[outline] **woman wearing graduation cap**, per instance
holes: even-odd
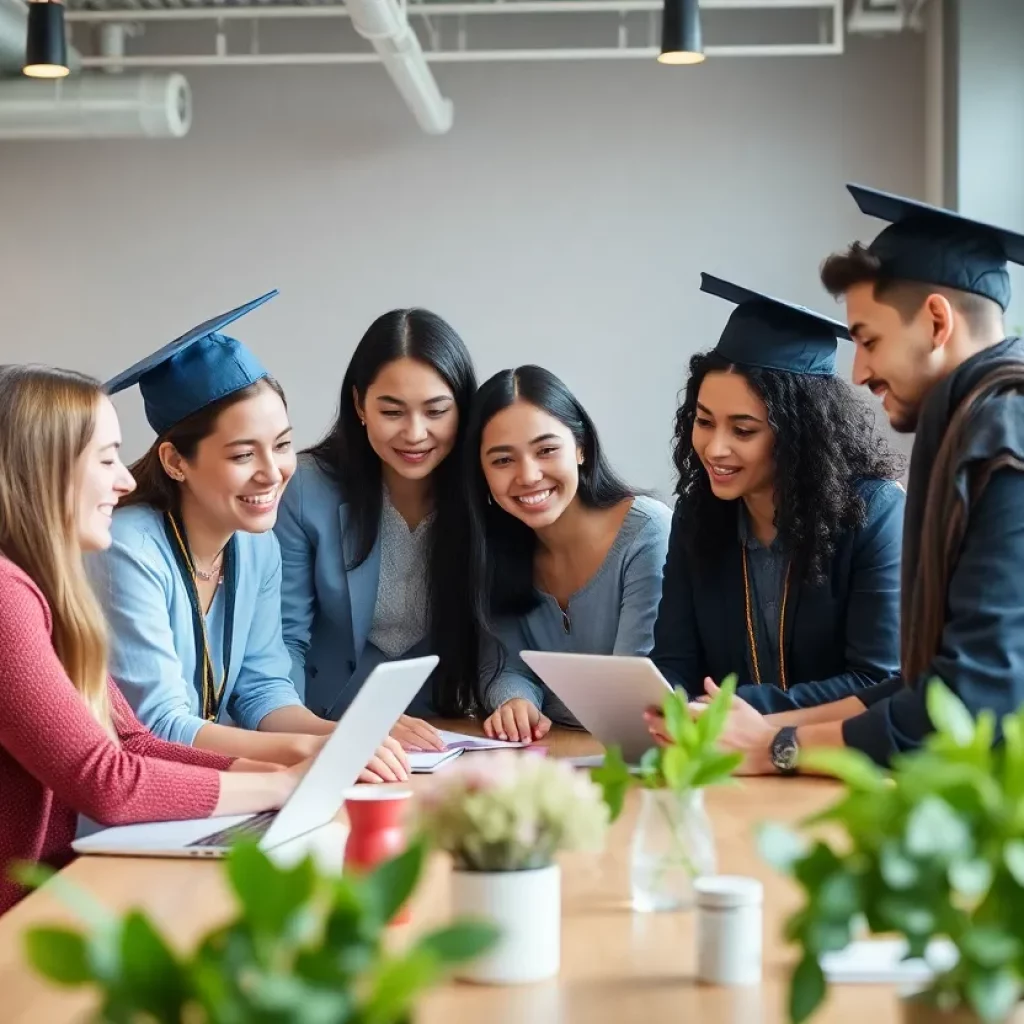
[[[674,447],[678,497],[651,657],[668,680],[699,699],[727,674],[738,674],[740,697],[765,712],[821,704],[856,692],[892,675],[899,663],[899,579],[904,492],[896,482],[902,463],[875,433],[873,415],[834,373],[837,337],[849,337],[843,324],[704,274],[701,290],[737,304],[714,350],[693,357],[684,399],[677,413]],[[652,712],[648,724],[657,736],[664,722]]]
[[[107,383],[108,394],[139,384],[157,441],[131,469],[139,486],[113,517],[113,545],[92,563],[93,578],[110,626],[112,675],[142,720],[160,737],[208,750],[287,765],[315,754],[334,725],[305,709],[289,678],[290,662],[282,635],[280,609],[281,557],[272,531],[282,493],[295,470],[291,428],[282,390],[247,348],[220,333],[226,326],[277,294],[272,292],[196,328]],[[388,738],[364,773],[365,781],[406,779],[408,763],[398,743]]]
[[[14,864],[29,861],[60,867],[69,860],[79,813],[107,826],[264,811],[279,808],[295,788],[305,765],[283,771],[160,740],[141,725],[108,675],[107,644],[102,615],[83,568],[83,552],[97,552],[111,543],[111,509],[132,490],[133,480],[119,458],[120,431],[115,410],[96,381],[72,372],[36,366],[0,366],[0,705],[0,915],[25,894],[10,874]]]

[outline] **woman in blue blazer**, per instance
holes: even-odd
[[[899,582],[904,492],[896,481],[903,463],[874,431],[874,415],[834,373],[837,338],[847,336],[845,325],[706,275],[701,289],[737,304],[715,350],[693,357],[684,399],[676,417],[674,459],[679,475],[676,510],[666,563],[652,657],[668,680],[698,698],[705,694],[705,680],[739,674],[739,695],[764,713],[830,702],[886,679],[899,665]],[[651,730],[657,735],[664,723],[650,715]]]
[[[107,384],[110,394],[139,383],[157,441],[132,470],[139,486],[112,516],[112,548],[95,556],[89,568],[109,625],[111,674],[145,725],[164,739],[260,762],[296,763],[317,752],[334,725],[305,709],[289,678],[290,661],[282,636],[280,614],[281,558],[273,527],[281,495],[296,469],[289,418],[281,389],[247,348],[218,332],[274,293],[200,326]],[[407,761],[398,742],[389,738],[362,775],[366,781],[407,779]]]
[[[295,478],[285,494],[276,528],[283,559],[282,613],[284,638],[292,657],[291,677],[307,706],[319,715],[335,719],[351,701],[371,669],[381,661],[429,652],[441,657],[438,667],[393,733],[410,749],[442,747],[439,736],[420,716],[464,714],[476,709],[477,641],[470,608],[468,574],[468,514],[459,472],[464,426],[476,384],[472,361],[458,333],[438,315],[422,309],[397,309],[382,315],[369,328],[356,348],[342,382],[338,417],[323,441],[300,456]]]

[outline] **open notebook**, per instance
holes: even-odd
[[[446,745],[447,750],[440,752],[409,752],[410,769],[415,773],[432,773],[447,766],[464,753],[468,751],[523,748],[529,744],[522,742],[502,741],[445,730],[440,730],[440,734]]]

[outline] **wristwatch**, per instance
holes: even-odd
[[[791,775],[796,773],[799,748],[796,737],[796,728],[792,726],[785,726],[779,730],[773,739],[771,746],[771,762],[777,771],[785,775]]]

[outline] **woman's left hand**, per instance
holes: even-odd
[[[771,774],[774,770],[771,761],[771,746],[777,729],[766,721],[764,716],[741,698],[734,697],[723,730],[718,739],[718,747],[725,752],[741,752],[746,757],[735,773],[741,775]],[[705,678],[705,689],[708,697],[713,699],[721,691],[711,678]],[[707,703],[693,702],[689,705],[692,716],[696,717],[707,711]]]
[[[414,751],[444,751],[446,746],[439,732],[426,721],[403,714],[390,732],[390,736],[399,742],[405,750]]]

